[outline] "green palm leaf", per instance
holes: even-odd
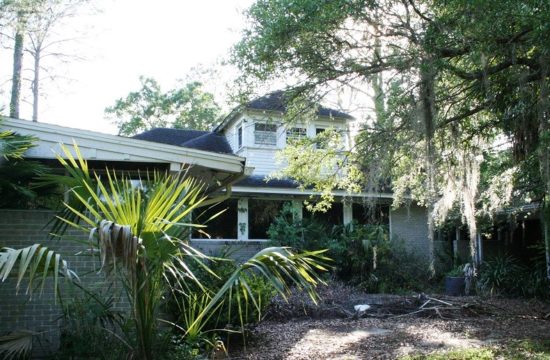
[[[35,285],[40,288],[41,295],[48,277],[53,276],[53,282],[55,298],[57,297],[59,286],[59,275],[71,281],[78,281],[78,277],[73,271],[69,269],[67,262],[62,258],[60,254],[40,244],[35,244],[21,249],[14,249],[5,247],[0,250],[0,280],[3,282],[12,275],[16,276],[16,290],[18,292],[25,277],[28,281],[26,289],[26,294],[32,295],[35,289]]]

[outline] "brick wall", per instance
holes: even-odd
[[[16,296],[15,283],[14,278],[8,278],[4,283],[0,283],[0,334],[15,330],[30,330],[42,333],[40,337],[40,352],[45,353],[49,349],[57,349],[59,342],[59,327],[61,312],[61,308],[54,298],[54,291],[51,281],[45,286],[41,296],[38,290],[31,298],[25,294],[26,284],[21,288]],[[0,246],[20,248],[40,243],[60,252],[68,262],[70,268],[80,273],[84,273],[87,269],[91,269],[91,259],[83,259],[77,263],[75,254],[84,247],[65,239],[55,240],[48,240],[48,230],[44,227],[53,218],[53,213],[48,211],[32,211],[0,210]],[[66,237],[74,237],[78,234],[69,232]],[[88,281],[84,277],[82,281]]]
[[[98,267],[97,260],[87,255],[75,255],[88,248],[85,244],[81,244],[73,240],[87,241],[87,234],[74,230],[69,230],[63,239],[48,240],[49,229],[45,226],[53,217],[55,213],[48,211],[0,210],[0,247],[22,248],[39,242],[61,253],[68,262],[69,267],[76,272],[87,289],[107,288],[113,292],[118,301],[115,308],[119,310],[127,310],[127,304],[122,288],[109,288],[105,282],[103,275],[97,273]],[[43,333],[40,337],[40,343],[36,346],[38,355],[47,355],[49,351],[58,348],[59,344],[61,307],[54,299],[53,287],[46,285],[42,297],[36,292],[31,300],[25,293],[26,287],[22,287],[17,295],[15,291],[15,280],[11,278],[0,284],[0,334],[16,330],[30,330]],[[266,246],[264,242],[249,242],[206,240],[197,240],[192,244],[208,255],[219,255],[224,247],[231,246],[230,255],[238,260],[244,260]],[[63,286],[62,291],[63,297],[71,297],[70,286]]]
[[[411,205],[407,207],[406,206],[390,211],[391,223],[391,233],[392,239],[403,241],[405,245],[417,253],[417,254],[427,256],[429,243],[428,240],[428,230],[426,209],[415,205]]]

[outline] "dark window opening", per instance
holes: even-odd
[[[241,125],[238,129],[238,148],[241,148],[242,146],[243,136],[242,127]]]
[[[204,225],[207,227],[201,228],[195,228],[192,234],[192,238],[205,239],[209,235],[211,239],[237,239],[237,199],[231,199],[209,207],[196,209],[193,213],[193,223],[196,224]],[[224,212],[220,214],[221,211],[225,211]]]
[[[327,140],[324,138],[317,138],[316,141],[316,148],[321,149],[325,149],[327,146]],[[316,136],[320,135],[321,134],[327,130],[324,128],[316,128]]]
[[[271,223],[272,223],[281,210],[285,202],[281,200],[267,200],[249,199],[248,205],[249,227],[249,239],[269,239],[267,232]]]
[[[322,212],[318,211],[316,212],[304,211],[304,217],[315,220],[315,221],[323,223],[330,226],[337,225],[343,225],[343,203],[333,203],[330,209],[327,210],[327,212]]]
[[[374,224],[389,225],[389,205],[385,204],[380,204],[366,205],[354,203],[352,206],[353,216],[353,220],[360,224]]]

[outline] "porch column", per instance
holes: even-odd
[[[292,206],[295,211],[296,211],[297,215],[297,219],[294,220],[302,220],[303,218],[303,205],[301,200],[292,200]]]
[[[237,211],[238,215],[237,219],[238,223],[237,230],[237,236],[238,240],[248,240],[249,236],[248,209],[248,198],[240,198],[238,200]]]
[[[453,240],[452,245],[453,254],[452,252],[453,258],[452,257],[453,265],[457,259],[459,255],[458,250],[458,244],[460,240],[460,235],[461,235],[459,226],[458,228],[457,226],[455,229],[455,237]]]
[[[344,202],[343,205],[343,221],[344,225],[350,224],[353,220],[353,212],[352,203],[348,202]]]

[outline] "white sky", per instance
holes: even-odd
[[[201,64],[207,68],[227,56],[230,48],[240,37],[244,21],[242,11],[252,4],[251,0],[91,0],[101,12],[87,16],[79,16],[63,27],[60,37],[79,36],[78,43],[71,43],[68,53],[77,53],[87,59],[80,61],[72,61],[63,65],[56,64],[56,73],[74,80],[58,80],[57,85],[47,84],[47,99],[41,99],[39,121],[78,128],[111,133],[116,133],[116,127],[104,118],[104,108],[114,104],[115,100],[139,88],[139,75],[152,77],[159,81],[163,89],[167,90],[176,85],[176,80],[185,78],[191,68]],[[2,75],[5,80],[11,69],[11,49],[3,50],[0,63]],[[20,118],[31,119],[30,106],[23,106]],[[9,102],[9,88],[4,85],[3,102],[5,107]]]

